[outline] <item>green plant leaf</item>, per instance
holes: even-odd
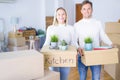
[[[58,36],[56,35],[52,35],[51,38],[51,42],[58,42]]]
[[[91,37],[88,37],[84,39],[84,42],[87,43],[92,43],[93,41]]]
[[[62,46],[66,46],[67,44],[68,43],[64,40],[62,40],[61,43]]]

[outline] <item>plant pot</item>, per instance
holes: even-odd
[[[58,42],[51,42],[50,45],[53,49],[54,48],[58,47]]]
[[[90,51],[93,50],[93,46],[92,43],[85,43],[85,49],[86,51]]]
[[[67,50],[68,46],[67,45],[65,46],[61,46],[61,50]]]

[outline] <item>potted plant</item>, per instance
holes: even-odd
[[[84,46],[86,51],[89,51],[93,49],[93,44],[92,46],[93,41],[91,37],[87,37],[84,39],[85,45],[86,46]]]
[[[56,35],[52,35],[51,38],[50,42],[50,46],[53,48],[56,48],[58,45],[58,36]]]
[[[68,45],[66,41],[64,40],[62,40],[60,46],[59,44],[59,49],[63,50],[67,50]]]

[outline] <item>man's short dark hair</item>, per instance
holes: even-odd
[[[93,7],[92,2],[88,0],[84,0],[81,5],[82,5],[82,6],[86,4],[90,4],[92,9]]]

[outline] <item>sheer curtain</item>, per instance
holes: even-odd
[[[5,22],[3,18],[0,18],[0,52],[1,52],[5,49],[3,49],[5,45],[4,44],[5,38],[4,40],[4,36],[5,28],[4,30],[5,26]]]

